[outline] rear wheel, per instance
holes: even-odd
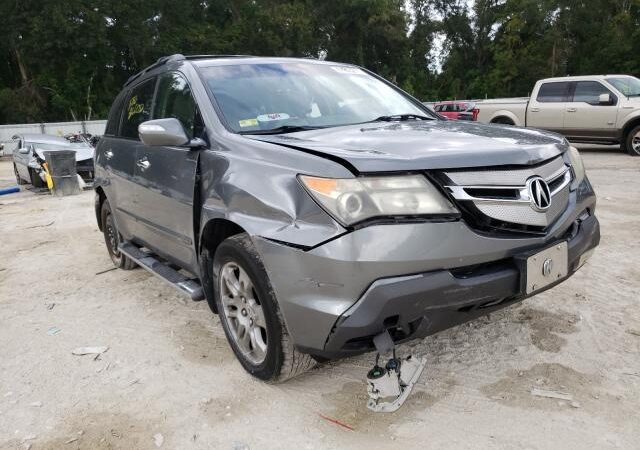
[[[21,177],[18,171],[17,167],[15,163],[13,163],[14,172],[16,179],[16,181],[18,185],[22,185],[27,184],[27,182],[21,178]]]
[[[282,316],[273,290],[262,262],[246,232],[226,239],[218,248],[214,257],[215,301],[222,325],[231,347],[244,369],[252,375],[262,380],[272,382],[281,382],[300,374],[314,366],[315,362],[311,356],[300,353],[295,349]]]
[[[640,124],[631,130],[627,135],[625,141],[626,152],[632,156],[640,156]]]
[[[115,266],[124,270],[130,270],[136,267],[136,263],[121,252],[118,247],[122,239],[120,234],[117,229],[110,206],[106,199],[101,206],[101,221],[105,242],[110,258]]]
[[[506,117],[496,117],[491,123],[495,124],[499,124],[506,125],[514,126],[515,124],[512,120]]]

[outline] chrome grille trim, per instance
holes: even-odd
[[[559,173],[567,168],[561,155],[543,165],[529,168],[519,169],[500,170],[500,169],[477,171],[455,171],[445,172],[445,174],[455,185],[476,186],[490,186],[494,185],[501,186],[524,186],[529,178],[536,175],[540,176],[547,181]]]
[[[484,215],[493,219],[505,222],[528,226],[547,227],[557,219],[567,207],[569,200],[569,192],[571,180],[571,171],[560,156],[542,165],[525,169],[507,170],[473,171],[467,172],[457,171],[444,173],[454,184],[445,186],[456,200],[470,202]],[[536,176],[542,177],[548,184],[556,184],[551,191],[551,203],[547,211],[537,211],[532,207],[526,180]],[[484,195],[479,195],[472,190],[482,190]],[[511,191],[509,196],[505,196],[505,191]],[[495,195],[491,194],[491,190],[495,190]]]

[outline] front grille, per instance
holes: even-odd
[[[459,204],[463,213],[470,222],[493,228],[540,232],[550,226],[568,207],[571,176],[571,171],[560,156],[540,165],[522,169],[497,169],[466,171],[447,171],[443,173],[445,187]],[[550,195],[550,203],[547,209],[536,207],[527,182],[535,177],[540,177],[547,183]]]

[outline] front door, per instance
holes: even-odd
[[[138,239],[152,250],[192,272],[197,272],[197,261],[194,240],[194,193],[196,173],[199,151],[184,147],[170,147],[141,145],[136,152],[135,180],[138,185],[136,201],[138,205]],[[179,72],[169,72],[160,77],[157,90],[153,118],[176,118],[181,122],[188,137],[204,137],[202,121],[187,81]]]
[[[564,121],[568,98],[570,83],[566,82],[548,82],[541,85],[535,98],[531,98],[528,104],[526,126],[531,127],[538,128],[563,133]]]
[[[616,126],[616,121],[618,110],[618,97],[606,87],[597,81],[578,81],[574,83],[573,95],[568,104],[564,122],[565,134],[571,138],[607,139],[615,139],[618,133]],[[609,95],[610,103],[600,104],[600,97],[603,93]]]

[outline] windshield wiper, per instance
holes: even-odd
[[[327,127],[317,126],[288,125],[282,125],[282,126],[271,129],[244,131],[239,132],[239,134],[248,135],[270,135],[290,133],[302,131],[314,130],[323,128]]]
[[[435,118],[422,115],[414,114],[398,114],[396,115],[384,115],[370,121],[371,122],[382,122],[380,121],[389,122],[399,121],[420,120],[435,120]]]

